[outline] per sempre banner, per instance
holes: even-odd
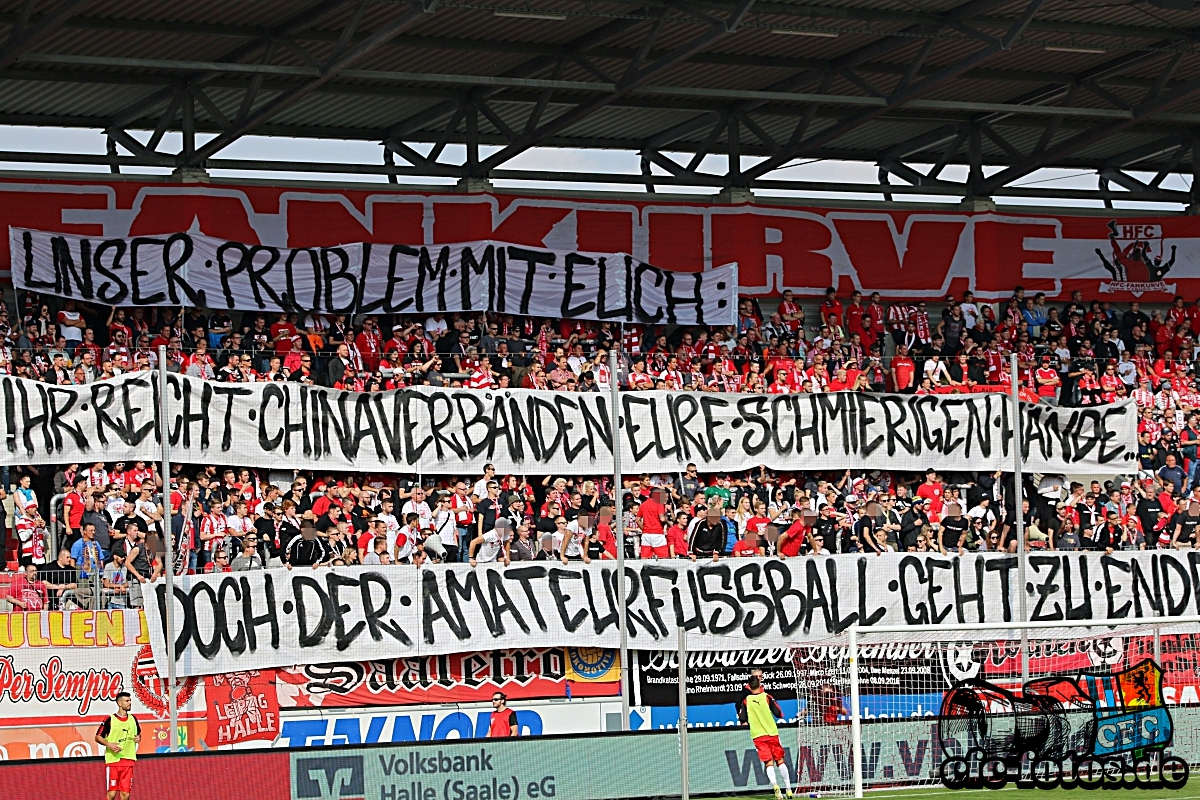
[[[284,463],[297,468],[446,474],[470,472],[487,460],[502,473],[607,473],[612,471],[611,397],[606,393],[568,393],[519,389],[491,391],[421,387],[370,394],[281,382],[244,384],[211,382],[171,374],[168,378],[172,459],[187,463],[231,463],[256,466]],[[622,463],[629,472],[676,472],[689,461],[705,472],[749,469],[762,465],[787,471],[812,458],[823,469],[1007,471],[1012,465],[1009,397],[991,393],[954,396],[839,393],[776,395],[649,391],[622,393],[619,443]],[[13,464],[151,460],[159,457],[157,373],[144,372],[82,386],[60,386],[0,375],[0,406],[6,438],[0,449],[0,463]],[[1120,475],[1136,470],[1136,411],[1131,399],[1086,409],[1023,404],[1022,423],[1026,470]]]
[[[394,658],[456,652],[580,645],[605,648],[619,647],[616,567],[607,561],[564,565],[379,567],[276,571],[182,577],[174,589],[174,643],[179,674],[196,675],[302,664]],[[678,627],[688,628],[688,647],[695,651],[753,649],[827,640],[852,626],[1012,622],[1019,607],[1016,555],[978,554],[956,557],[923,554],[847,555],[794,559],[736,559],[719,562],[635,562],[626,566],[628,646],[638,650],[675,650]],[[1125,553],[1046,553],[1030,555],[1026,591],[1030,621],[1092,621],[1200,614],[1200,552],[1144,551]],[[145,594],[153,649],[160,671],[168,664],[165,631],[166,587],[161,582]]]
[[[492,241],[417,246],[357,243],[324,247],[290,248],[223,240],[196,233],[180,232],[165,236],[89,237],[9,227],[14,283],[19,289],[111,305],[154,306],[183,305],[234,310],[333,313],[420,313],[484,311],[525,315],[666,324],[736,324],[737,268],[733,263],[699,273],[666,271],[621,253],[592,253],[528,247]]]

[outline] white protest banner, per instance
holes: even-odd
[[[254,572],[183,577],[174,588],[174,634],[179,674],[197,675],[282,666],[406,657],[479,650],[566,646],[617,647],[619,640],[615,565],[610,562],[558,565],[520,562],[511,566],[400,566]],[[826,639],[852,625],[913,625],[1012,621],[1018,607],[1016,555],[988,553],[946,558],[937,554],[848,555],[792,559],[737,559],[718,562],[635,562],[626,566],[629,646],[642,650],[674,650],[678,627],[689,629],[688,646],[696,651],[750,649]],[[1112,554],[1055,552],[1030,555],[1026,601],[1032,621],[1101,621],[1122,618],[1174,617],[1200,613],[1200,553],[1139,551]],[[160,581],[146,596],[152,646],[160,671],[166,666],[165,587]]]
[[[503,473],[611,472],[612,448],[609,394],[521,390],[491,391],[421,387],[378,393],[351,392],[290,383],[218,383],[171,375],[169,379],[170,435],[174,458],[182,462],[267,466],[285,462],[292,467],[443,474],[469,472],[489,460]],[[1000,393],[948,396],[851,393],[776,395],[647,391],[621,393],[621,462],[632,472],[675,472],[691,460],[702,471],[743,470],[761,465],[789,471],[806,462],[828,469],[922,470],[932,465],[947,471],[1010,470],[1012,463],[1008,397]],[[0,412],[4,417],[5,444],[0,447],[0,463],[29,464],[152,459],[157,456],[157,373],[135,373],[83,386],[57,386],[0,375]],[[1129,399],[1109,405],[1077,409],[1023,404],[1022,418],[1026,468],[1035,471],[1120,474],[1136,470],[1136,408]]]
[[[487,241],[419,246],[354,243],[328,247],[288,248],[228,241],[191,233],[121,238],[94,238],[9,227],[14,283],[20,289],[112,305],[152,306],[183,305],[220,309],[333,313],[418,313],[476,311],[645,323],[735,325],[738,268],[732,263],[699,273],[663,270],[622,253],[589,253],[537,248]]]

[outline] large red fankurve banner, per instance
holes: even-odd
[[[979,299],[1007,297],[1017,285],[1058,299],[1080,289],[1089,298],[1168,300],[1178,292],[1193,300],[1200,292],[1200,217],[1126,217],[975,213],[960,211],[879,211],[811,208],[791,205],[723,205],[673,201],[534,197],[506,194],[472,195],[365,188],[361,189],[150,183],[109,180],[70,183],[33,180],[0,182],[0,231],[10,226],[105,237],[159,235],[189,231],[246,243],[293,247],[330,246],[362,241],[384,244],[437,244],[489,239],[527,246],[598,252],[625,252],[663,268],[694,272],[736,261],[743,294],[760,295],[791,289],[801,296],[819,295],[827,286],[880,292],[887,298],[936,298],[972,289]],[[0,271],[11,268],[6,235],[0,238]]]

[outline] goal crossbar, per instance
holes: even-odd
[[[986,630],[1002,630],[1079,629],[1098,629],[1135,626],[1142,627],[1165,627],[1184,624],[1200,623],[1200,614],[1189,616],[1159,617],[1097,621],[1079,620],[1065,620],[1028,622],[958,623],[931,625],[852,626],[846,630],[851,635],[882,633],[901,633],[920,634],[924,632],[956,632]]]

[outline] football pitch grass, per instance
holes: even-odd
[[[1200,800],[1200,779],[1193,776],[1188,785],[1179,790],[1161,789],[1127,789],[1107,790],[1057,789],[1051,790],[1021,789],[1011,786],[996,790],[980,789],[951,790],[938,787],[920,787],[909,790],[890,790],[867,791],[864,796],[866,800],[986,800],[990,797],[994,800],[1066,800],[1080,796],[1102,798],[1116,797],[1143,798],[1147,800]],[[774,795],[770,792],[730,797],[726,800],[774,800]],[[797,800],[807,800],[807,793],[796,794]],[[829,796],[823,795],[821,800],[825,800]]]

